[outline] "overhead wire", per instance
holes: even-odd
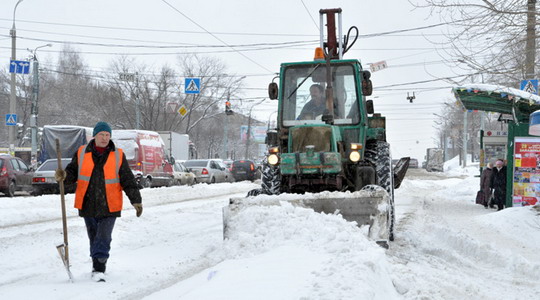
[[[309,10],[305,4],[303,0],[300,0],[307,13],[313,22],[318,31],[320,30],[319,26],[309,11]]]
[[[236,49],[221,39],[216,35],[207,30],[202,26],[193,20],[188,16],[182,12],[165,0],[160,0],[163,2],[169,6],[169,7],[183,16],[198,27],[202,29],[216,39],[226,45],[245,58],[256,65],[269,72],[273,72],[254,60],[249,57],[241,52],[236,50]]]

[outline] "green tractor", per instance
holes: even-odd
[[[374,113],[372,101],[365,98],[373,93],[370,72],[363,69],[360,61],[353,59],[343,59],[343,54],[349,50],[357,38],[348,47],[349,35],[357,27],[352,27],[344,38],[336,40],[335,19],[337,13],[341,21],[341,9],[320,10],[321,22],[326,14],[327,25],[321,24],[321,47],[315,50],[315,60],[282,64],[279,77],[279,85],[273,82],[269,86],[269,97],[279,101],[277,117],[277,128],[267,133],[267,144],[270,149],[263,168],[261,188],[251,191],[247,196],[256,196],[260,194],[275,195],[286,193],[299,195],[295,204],[313,208],[316,212],[332,213],[339,212],[347,221],[356,221],[358,226],[370,225],[373,239],[383,246],[388,248],[388,241],[393,240],[394,214],[394,188],[398,188],[407,170],[409,158],[403,158],[393,167],[389,145],[386,140],[385,117]],[[225,237],[229,236],[227,225],[231,214],[249,203],[251,198],[231,199],[230,205],[224,209],[225,224],[224,231]],[[323,31],[326,26],[328,30],[327,42],[323,42]],[[320,197],[321,192],[334,192],[327,197]],[[341,34],[341,23],[338,30]]]

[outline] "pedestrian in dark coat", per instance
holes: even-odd
[[[86,146],[81,146],[66,168],[65,172],[57,170],[55,176],[58,181],[65,180],[66,184],[78,183],[75,195],[75,206],[79,211],[79,216],[84,218],[90,243],[90,255],[93,261],[92,278],[97,281],[105,281],[104,274],[109,254],[113,228],[117,217],[121,216],[123,197],[123,190],[135,208],[137,218],[142,214],[142,199],[135,179],[124,153],[110,140],[112,131],[109,125],[104,122],[98,122],[94,128],[93,133],[94,138]]]
[[[506,199],[506,166],[504,166],[504,161],[500,159],[496,161],[495,168],[493,169],[493,173],[491,183],[491,187],[494,191],[494,204],[498,205],[498,210],[503,210]],[[493,203],[491,206],[493,209]]]
[[[487,208],[492,194],[491,182],[493,173],[493,165],[490,161],[487,165],[487,166],[483,171],[481,175],[480,182],[480,189],[482,192],[484,197],[483,202],[484,207]]]

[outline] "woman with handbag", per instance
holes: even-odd
[[[481,175],[480,182],[480,191],[482,192],[483,196],[483,200],[481,204],[486,208],[488,208],[489,201],[492,194],[491,181],[491,180],[493,173],[493,163],[489,162],[487,166],[483,171]]]

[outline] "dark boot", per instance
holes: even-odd
[[[93,264],[93,272],[99,272],[104,273],[106,269],[106,266],[107,258],[92,258]]]

